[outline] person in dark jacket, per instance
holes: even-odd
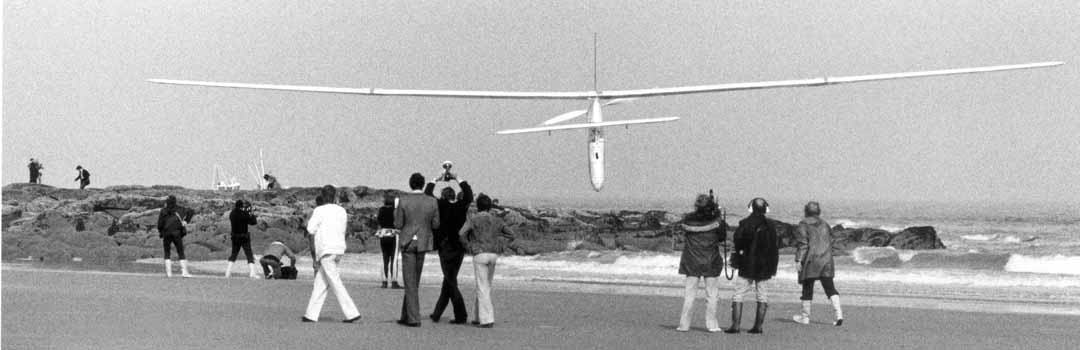
[[[821,211],[819,203],[812,201],[805,205],[804,210],[805,218],[800,222],[796,232],[796,249],[795,261],[798,271],[798,280],[802,287],[802,309],[800,314],[793,316],[793,320],[801,324],[809,324],[812,304],[814,281],[819,281],[834,309],[836,320],[833,325],[841,326],[843,322],[842,311],[838,294],[833,282],[834,273],[833,244],[830,227],[826,221],[820,218]]]
[[[733,238],[735,255],[732,259],[733,267],[737,268],[739,277],[735,282],[735,289],[732,300],[732,324],[724,333],[738,333],[741,319],[743,296],[752,291],[756,293],[757,309],[755,322],[749,333],[757,334],[762,333],[762,327],[768,306],[766,282],[776,274],[779,258],[777,233],[774,225],[765,215],[768,210],[768,202],[762,198],[755,198],[748,204],[748,208],[751,212],[750,216],[741,220]]]
[[[468,210],[473,200],[473,195],[471,187],[467,181],[460,179],[447,168],[446,172],[427,184],[425,188],[425,194],[433,197],[433,190],[438,182],[456,181],[461,189],[460,198],[451,186],[444,187],[441,192],[441,197],[437,200],[440,218],[440,226],[434,233],[434,243],[439,255],[440,262],[443,278],[440,295],[437,300],[435,307],[430,317],[434,322],[438,322],[448,303],[452,304],[455,318],[449,322],[455,324],[463,324],[467,322],[468,316],[464,300],[459,288],[457,276],[461,267],[465,254],[465,249],[459,239],[459,231],[467,219]]]
[[[228,265],[224,276],[229,279],[234,264],[240,250],[243,249],[249,268],[249,277],[257,279],[259,275],[256,271],[251,244],[251,239],[248,226],[257,224],[257,219],[252,207],[251,203],[241,199],[236,201],[234,208],[229,215],[231,226],[231,239],[232,247],[231,252],[228,258]]]
[[[30,158],[30,162],[28,165],[30,179],[30,183],[35,184],[40,183],[41,175],[41,170],[45,168],[39,161],[33,158]]]
[[[723,266],[723,258],[718,247],[726,240],[727,225],[724,220],[722,210],[711,195],[699,194],[694,203],[695,210],[685,216],[681,227],[685,234],[685,244],[680,261],[679,273],[686,276],[684,299],[678,331],[688,331],[691,323],[691,313],[700,280],[704,278],[707,304],[705,318],[708,332],[717,332],[721,330],[715,314],[719,297],[719,277]]]
[[[394,214],[396,202],[396,197],[388,192],[384,196],[384,205],[378,209],[377,220],[379,227],[375,234],[379,239],[383,265],[383,275],[384,279],[381,285],[382,288],[388,288],[388,282],[391,282],[390,288],[397,289],[402,289],[401,285],[397,282],[395,263],[398,255],[397,248],[397,239],[398,231],[394,225]]]
[[[90,184],[90,175],[89,171],[79,165],[75,168],[78,174],[74,181],[80,181],[80,189],[83,189]]]
[[[181,239],[187,234],[185,224],[190,221],[194,213],[191,209],[185,208],[177,205],[177,200],[175,196],[169,195],[165,201],[165,207],[161,209],[157,223],[157,228],[159,231],[159,237],[163,239],[164,257],[165,268],[167,277],[172,277],[172,263],[170,259],[170,245],[174,246],[180,261],[182,277],[191,277],[188,268],[184,252],[183,240]]]
[[[494,274],[497,257],[505,250],[507,245],[514,240],[514,233],[506,223],[500,218],[491,214],[492,202],[491,198],[481,192],[476,199],[477,214],[467,220],[465,224],[459,231],[459,240],[469,253],[473,254],[474,272],[477,286],[475,310],[476,319],[472,322],[482,328],[492,328],[494,324],[494,311],[491,296],[491,285]]]

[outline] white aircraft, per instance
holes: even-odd
[[[798,87],[814,87],[848,83],[990,72],[1051,67],[1064,64],[1061,62],[1046,62],[926,71],[790,80],[642,89],[636,90],[600,90],[596,85],[594,55],[594,90],[565,92],[537,91],[533,92],[515,91],[437,90],[326,87],[314,86],[258,84],[161,79],[147,79],[153,83],[250,89],[273,90],[360,95],[487,99],[553,99],[586,100],[591,102],[587,109],[568,112],[547,120],[537,127],[498,131],[497,134],[512,134],[577,129],[588,129],[589,167],[592,187],[598,192],[602,188],[604,180],[604,138],[602,128],[612,126],[621,126],[676,121],[678,117],[639,119],[616,121],[604,121],[602,117],[602,107],[630,101],[639,98],[702,93]],[[585,115],[589,116],[587,122],[574,124],[558,124]]]

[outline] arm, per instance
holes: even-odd
[[[795,261],[799,269],[801,269],[802,264],[807,254],[809,246],[809,240],[808,233],[806,229],[805,225],[800,224],[796,229],[795,235],[796,241],[796,248]]]
[[[459,231],[459,240],[462,246],[468,250],[469,242],[468,236],[472,230],[472,220],[467,219],[465,223]]]
[[[432,230],[437,230],[440,226],[440,215],[438,205],[437,203],[434,203],[434,214],[432,217],[431,222],[431,226]]]
[[[434,180],[430,182],[429,182],[425,185],[424,194],[428,196],[434,197],[433,190],[434,192],[435,182]]]
[[[470,185],[467,181],[461,180],[459,182],[459,186],[461,189],[463,195],[462,202],[466,208],[472,203],[474,199],[474,195]]]
[[[159,238],[163,236],[164,231],[163,227],[165,222],[166,214],[166,209],[162,208],[160,212],[159,213],[159,217],[157,221],[157,228],[159,232]]]
[[[316,211],[313,211],[312,216],[309,220],[306,228],[307,232],[313,236],[317,231],[321,223],[321,217],[318,212],[316,207]]]
[[[727,237],[727,233],[729,229],[728,225],[724,219],[720,219],[719,221],[720,227],[719,226],[720,231],[719,238],[721,244],[726,244]]]
[[[249,225],[253,225],[257,224],[257,218],[255,214],[254,213],[250,213],[246,212],[244,213],[248,216],[247,219],[247,224]]]
[[[283,244],[284,248],[284,255],[290,258],[291,264],[293,266],[295,266],[297,261],[296,257],[294,253],[288,246]]]
[[[399,230],[403,228],[404,224],[404,218],[405,214],[403,209],[399,206],[396,205],[394,213],[394,227]]]
[[[501,229],[501,233],[503,238],[507,240],[509,242],[513,242],[515,239],[515,234],[511,228],[510,226],[504,224]]]

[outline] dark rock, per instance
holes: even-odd
[[[879,229],[867,228],[856,228],[837,231],[833,231],[834,245],[840,249],[849,251],[859,247],[867,246],[874,247],[883,247],[888,245],[891,239],[891,234],[887,231]]]
[[[910,227],[902,231],[891,237],[888,245],[900,249],[913,249],[917,250],[944,249],[946,248],[938,236],[935,229],[929,226],[920,226],[918,227]]]

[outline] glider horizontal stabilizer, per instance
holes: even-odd
[[[640,119],[617,121],[609,121],[594,123],[586,123],[559,125],[517,129],[503,130],[496,133],[501,135],[540,132],[546,132],[562,130],[579,129],[595,128],[615,126],[626,125],[655,123],[675,121],[680,117],[666,117],[664,118]]]

